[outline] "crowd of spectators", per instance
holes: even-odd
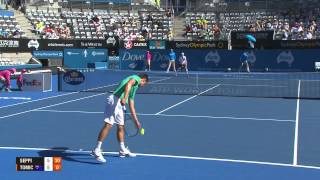
[[[253,23],[248,26],[244,26],[243,30],[252,31],[258,31],[275,30],[275,39],[288,40],[318,39],[320,38],[320,12],[319,7],[311,10],[306,9],[294,10],[285,10],[277,13],[276,18],[265,18],[253,17],[257,20]],[[196,20],[196,23],[186,22],[186,34],[190,33],[194,34],[195,32],[200,40],[207,40],[209,36],[213,33],[214,39],[218,39],[226,37],[228,36],[221,36],[222,32],[229,33],[227,29],[220,28],[219,23],[215,23],[209,26],[204,16],[203,18]],[[217,22],[219,22],[219,18],[217,18]],[[242,24],[238,24],[240,28]]]
[[[111,35],[116,35],[125,40],[146,40],[154,38],[154,33],[163,35],[163,39],[174,40],[173,27],[167,25],[165,20],[171,20],[174,16],[174,12],[172,9],[168,9],[161,14],[161,17],[154,16],[154,14],[146,12],[141,14],[137,17],[127,16],[113,16],[106,22],[104,17],[98,16],[96,15],[91,17],[90,24],[94,25],[97,34],[101,34],[105,33],[105,29],[100,29],[104,22],[111,24],[111,28],[106,31]],[[315,8],[311,10],[307,9],[285,10],[277,12],[277,15],[270,18],[257,18],[253,20],[256,21],[248,26],[243,27],[243,30],[255,31],[275,30],[275,39],[287,40],[320,39],[320,8]],[[202,16],[191,23],[186,21],[185,34],[187,36],[191,34],[193,36],[196,34],[197,39],[202,40],[218,40],[226,37],[224,33],[229,33],[227,29],[223,26],[219,20],[219,16],[216,17],[216,22],[206,16]],[[54,39],[67,39],[72,37],[71,34],[70,25],[45,24],[44,22],[40,21],[34,23],[34,31],[38,34],[42,35],[43,38]],[[19,38],[21,35],[18,29],[17,31],[11,32],[0,31],[0,37],[5,38],[10,37]]]
[[[160,34],[160,37],[161,35],[163,39],[172,40],[173,40],[173,30],[172,25],[174,14],[174,13],[173,9],[167,9],[167,11],[161,13],[153,12],[143,12],[140,14],[141,30],[142,35],[145,40],[149,39],[158,38]]]
[[[221,31],[220,27],[219,27],[218,23],[214,23],[209,25],[207,20],[203,17],[200,19],[198,19],[194,22],[196,23],[187,22],[186,27],[186,34],[184,35],[192,34],[196,33],[198,38],[198,40],[220,39]],[[194,37],[193,39],[195,40]],[[210,38],[211,37],[213,38]]]
[[[61,25],[57,26],[53,24],[48,24],[48,25],[43,22],[39,21],[37,21],[34,25],[34,31],[37,32],[35,33],[40,35],[45,39],[67,39],[71,38],[71,33],[70,28],[66,25]]]
[[[139,31],[136,29],[139,25],[139,23],[136,18],[132,17],[119,16],[117,17],[112,17],[110,18],[111,30],[110,35],[116,35],[121,39],[128,41],[141,40],[145,40]]]
[[[276,39],[287,40],[295,40],[312,39],[316,39],[320,32],[320,12],[319,8],[316,8],[310,11],[302,9],[298,11],[291,10],[283,11],[279,13],[279,17],[283,17],[277,19],[257,20],[256,23],[248,27],[248,31],[255,31],[274,30],[276,34]]]

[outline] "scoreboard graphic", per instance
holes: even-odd
[[[62,158],[60,157],[16,157],[16,170],[19,171],[61,171],[62,169]]]

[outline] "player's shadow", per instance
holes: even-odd
[[[63,147],[52,147],[54,148],[50,148],[50,150],[46,150],[38,151],[38,155],[42,157],[62,157],[63,160],[75,162],[90,164],[94,165],[101,164],[101,163],[95,161],[94,157],[91,156],[88,152],[74,151],[70,151],[69,148]],[[116,155],[112,155],[108,154],[103,156],[110,157],[119,157]]]

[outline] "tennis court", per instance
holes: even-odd
[[[200,82],[206,78],[188,77],[188,82],[192,82],[192,90],[183,91],[169,88],[164,85],[173,83],[175,87],[185,86],[184,77],[157,77],[151,80],[158,85],[150,85],[150,89],[141,90],[143,94],[136,94],[136,108],[141,121],[146,131],[145,135],[127,139],[127,143],[132,151],[139,154],[136,158],[121,158],[117,157],[118,146],[115,135],[115,127],[103,145],[108,164],[99,164],[89,154],[96,142],[96,136],[102,125],[103,119],[104,100],[108,94],[105,89],[83,92],[71,92],[52,94],[50,98],[37,97],[33,94],[22,94],[34,100],[23,100],[0,108],[1,131],[0,151],[2,159],[2,163],[0,172],[4,179],[36,179],[40,178],[51,179],[95,179],[99,177],[115,179],[258,179],[320,179],[320,159],[318,155],[320,147],[317,143],[317,138],[320,134],[320,124],[317,118],[320,114],[317,110],[320,104],[316,98],[319,92],[309,92],[307,87],[314,86],[316,90],[318,85],[315,77],[290,83],[290,79],[295,80],[293,76],[288,76],[281,74],[266,77],[265,74],[244,74],[238,75],[230,73],[213,73],[218,80],[213,82]],[[15,170],[15,156],[63,156],[63,171],[54,174],[50,173],[22,172],[18,174]],[[81,90],[87,89],[102,85],[112,88],[116,79],[111,77],[112,81],[84,85]],[[67,85],[65,91],[76,90],[71,88]],[[235,90],[235,86],[244,89],[244,91]],[[233,91],[229,91],[225,87],[232,86]],[[22,95],[13,93],[12,97]],[[287,95],[284,99],[279,97]],[[227,77],[226,81],[220,80]],[[266,98],[269,94],[271,98]]]

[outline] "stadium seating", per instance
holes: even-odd
[[[18,66],[22,65],[27,64],[29,60],[32,56],[31,53],[2,53],[0,56],[0,66]]]
[[[33,26],[33,31],[38,34],[42,35],[43,38],[48,38],[50,34],[48,34],[44,31],[46,31],[46,27],[50,27],[55,30],[58,27],[67,25],[64,19],[62,19],[60,14],[58,11],[46,10],[27,9],[26,11],[26,15],[29,20]]]
[[[49,25],[56,27],[68,25],[71,29],[71,38],[78,39],[104,39],[105,35],[118,35],[122,39],[138,40],[155,39],[169,39],[168,34],[172,28],[173,23],[171,18],[165,16],[165,12],[158,11],[154,12],[145,11],[143,12],[119,11],[110,11],[100,10],[93,12],[89,11],[85,12],[79,10],[65,11],[61,13],[52,11],[29,9],[27,12],[27,17],[33,25],[34,31],[36,34],[38,30],[37,23],[42,23],[42,29]],[[142,33],[144,29],[142,27],[150,29],[149,34],[151,35],[143,37]],[[144,18],[152,15],[152,19],[146,19]],[[45,39],[48,36],[44,36],[45,33],[41,33]]]
[[[173,21],[171,17],[166,16],[166,12],[162,11],[151,12],[149,11],[140,11],[140,16],[142,23],[142,31],[146,34],[145,39],[156,39],[160,40],[161,39],[168,40],[170,39],[170,35],[168,34],[172,33],[173,23]]]
[[[42,26],[46,26],[50,25],[64,29],[67,25],[70,29],[70,36],[67,38],[82,39],[104,39],[105,35],[119,35],[120,39],[140,40],[157,39],[171,40],[173,35],[173,18],[167,16],[165,11],[153,11],[141,10],[138,12],[133,12],[129,10],[118,11],[106,10],[96,10],[93,12],[89,10],[76,10],[59,12],[51,10],[45,10],[27,9],[27,16],[33,25],[36,32],[38,22],[43,22]],[[227,39],[228,35],[231,31],[239,31],[248,30],[253,31],[270,30],[274,30],[276,39],[320,39],[320,13],[316,11],[307,11],[302,14],[298,11],[274,11],[256,10],[249,12],[233,12],[231,11],[219,13],[209,12],[188,12],[185,14],[186,36],[186,40],[206,40]],[[309,31],[311,20],[315,20],[318,28],[310,32]],[[303,31],[297,34],[294,29],[298,22]],[[59,34],[53,37],[45,36],[45,33],[39,33],[45,38],[62,38]],[[97,22],[93,21],[94,18],[98,18]],[[311,36],[307,36],[309,32]],[[0,23],[5,20],[0,20]]]
[[[256,11],[254,12],[229,12],[219,13],[218,16],[213,13],[190,12],[186,14],[186,28],[189,26],[193,27],[197,25],[197,20],[204,19],[208,21],[208,28],[197,30],[195,33],[194,31],[188,32],[187,28],[186,30],[187,39],[193,39],[191,40],[200,39],[211,40],[217,38],[212,33],[212,24],[217,24],[221,29],[222,35],[218,38],[222,39],[227,39],[228,35],[231,31],[255,31],[274,30],[276,34],[275,38],[284,40],[291,39],[295,40],[298,39],[320,39],[320,12],[314,11],[309,11],[308,16],[300,12],[278,11]],[[318,28],[314,30],[310,30],[310,24],[313,19]],[[201,30],[205,30],[205,38],[203,38],[203,32],[201,35]],[[311,35],[312,36],[308,36],[309,30]]]
[[[0,37],[3,38],[16,38],[25,37],[24,34],[25,33],[21,30],[19,25],[17,21],[14,16],[9,16],[3,15],[5,16],[0,16]]]

